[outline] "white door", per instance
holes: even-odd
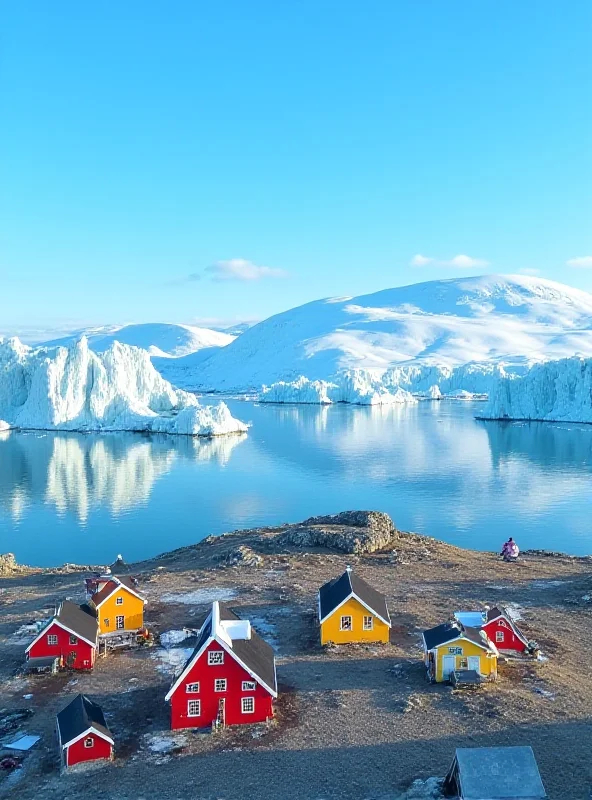
[[[455,670],[455,656],[447,655],[442,657],[442,671],[444,680],[448,680],[451,672]]]
[[[474,670],[478,673],[480,673],[480,656],[474,656],[472,657],[468,657],[468,670]]]

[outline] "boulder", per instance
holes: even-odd
[[[253,566],[258,567],[263,564],[263,558],[251,548],[245,545],[240,545],[230,550],[223,552],[214,558],[225,566]]]
[[[322,547],[352,554],[370,553],[384,548],[392,544],[398,537],[398,532],[390,517],[385,513],[373,511],[347,511],[332,515],[313,517],[295,525],[289,526],[279,534],[276,540],[278,544],[307,548]]]
[[[14,554],[10,553],[6,553],[4,554],[0,554],[0,575],[10,575],[20,570],[16,560]]]

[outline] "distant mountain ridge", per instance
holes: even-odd
[[[399,366],[454,367],[469,364],[527,366],[537,362],[577,355],[592,356],[592,294],[553,281],[521,275],[489,275],[425,282],[355,297],[328,298],[315,301],[276,315],[253,326],[226,347],[209,352],[193,364],[185,359],[175,362],[167,372],[167,378],[186,388],[207,391],[246,391],[279,381],[292,381],[302,375],[312,380],[326,380],[345,370],[360,369],[378,373]]]

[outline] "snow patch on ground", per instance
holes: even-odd
[[[180,747],[186,746],[188,741],[186,736],[177,734],[173,735],[159,734],[147,734],[143,737],[146,747],[152,752],[160,754],[167,754]]]
[[[274,651],[278,652],[280,645],[279,636],[276,625],[263,616],[251,617],[250,620],[252,626],[257,633],[272,647]]]
[[[174,647],[169,649],[165,648],[158,648],[151,653],[151,658],[158,662],[156,665],[156,669],[163,674],[172,676],[178,673],[185,664],[194,651],[194,648],[176,648]]]
[[[189,629],[183,629],[181,630],[172,630],[164,632],[160,635],[160,642],[162,646],[168,649],[169,648],[179,644],[188,638],[193,635],[193,631]]]
[[[523,618],[524,611],[523,607],[518,605],[514,603],[504,605],[511,619],[516,622],[522,620]]]
[[[223,602],[231,600],[236,597],[236,591],[232,589],[213,587],[215,588],[200,589],[187,593],[167,593],[161,596],[161,602],[170,603],[196,605],[208,604],[217,600]]]
[[[83,338],[69,348],[58,348],[53,351],[29,348],[16,339],[0,340],[0,417],[13,427],[23,429],[86,431],[145,431],[194,436],[212,436],[247,432],[248,426],[233,418],[225,403],[203,407],[194,395],[174,388],[154,368],[146,351],[115,342],[101,355],[90,350],[87,340]]]

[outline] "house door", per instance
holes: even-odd
[[[455,656],[447,655],[442,657],[442,674],[443,680],[448,680],[451,672],[455,670]]]
[[[116,616],[116,629],[120,630],[125,628],[124,627],[124,617],[125,616],[121,615],[120,616]]]
[[[478,673],[480,673],[480,660],[481,660],[479,656],[468,657],[468,670],[474,670]]]

